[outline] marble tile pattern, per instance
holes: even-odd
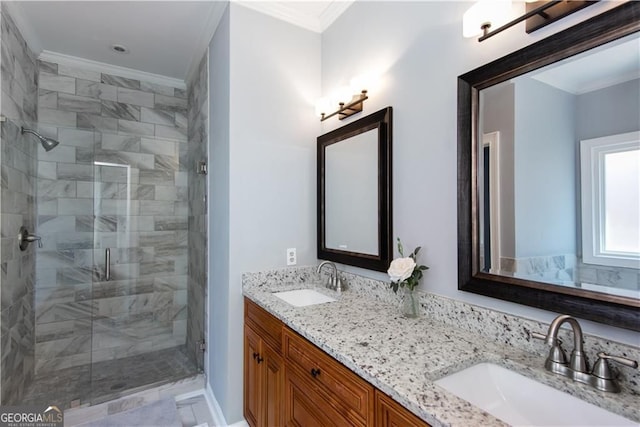
[[[37,374],[33,383],[27,390],[21,404],[54,404],[62,408],[69,408],[72,401],[79,401],[81,406],[99,404],[133,394],[153,387],[191,377],[196,374],[196,366],[187,355],[185,345],[151,352],[120,359],[114,359],[57,370],[54,375],[47,373]]]
[[[576,270],[577,282],[585,283],[628,290],[634,290],[640,292],[640,269],[586,264],[579,260]]]
[[[40,151],[38,159],[37,198],[38,209],[37,228],[45,247],[36,253],[36,372],[40,375],[83,365],[147,353],[186,344],[187,331],[188,213],[187,100],[185,90],[39,60],[38,128],[41,133],[60,141],[60,145],[50,152]],[[111,250],[111,281],[105,281],[105,248]]]
[[[177,400],[176,404],[182,421],[183,427],[202,427],[215,426],[216,424],[206,399],[202,393],[193,397],[189,397],[181,400]]]
[[[32,244],[25,252],[19,250],[16,238],[19,228],[23,225],[33,232],[36,223],[35,186],[38,141],[29,135],[20,135],[20,125],[34,129],[37,117],[36,57],[30,50],[2,2],[0,10],[0,36],[1,56],[0,63],[1,87],[0,114],[6,117],[7,121],[1,124],[0,149],[0,295],[0,405],[11,405],[19,402],[34,376],[34,349],[35,345],[34,324],[35,249]]]
[[[206,335],[205,302],[207,297],[207,261],[208,257],[207,242],[207,206],[206,202],[207,188],[207,175],[198,174],[196,165],[201,161],[208,162],[208,71],[208,57],[206,53],[201,60],[197,71],[188,83],[188,119],[189,127],[188,138],[187,161],[190,166],[188,170],[188,275],[187,298],[190,303],[187,308],[187,347],[192,353],[193,357],[200,369],[204,369],[204,352],[200,350],[199,344]]]
[[[636,372],[630,369],[621,370],[623,392],[619,394],[601,393],[544,370],[544,345],[540,342],[532,342],[528,334],[529,330],[546,331],[548,325],[430,294],[421,295],[422,316],[416,320],[400,317],[399,300],[386,283],[342,272],[341,276],[348,286],[347,290],[339,294],[317,286],[320,279],[314,273],[314,266],[243,274],[243,293],[357,374],[396,400],[433,426],[504,425],[501,421],[435,385],[434,380],[481,362],[492,362],[638,422],[638,380]],[[271,292],[312,287],[338,298],[336,302],[305,307],[294,307],[273,296]],[[596,351],[606,351],[640,359],[640,349],[608,341],[597,337],[586,336],[585,348],[591,358]]]
[[[196,417],[203,422],[208,422],[212,417],[211,413],[205,415],[202,411],[202,404],[205,381],[202,374],[171,382],[150,389],[129,394],[125,396],[113,398],[109,401],[91,406],[87,403],[77,408],[66,409],[64,413],[65,419],[65,426],[70,427],[104,418],[104,417],[140,407],[167,397],[174,397],[178,410],[182,417],[183,425],[187,427],[193,426],[192,419]],[[217,425],[211,422],[210,426]],[[197,416],[194,411],[198,411]]]
[[[511,258],[503,257],[500,261],[501,268],[503,272],[520,278],[537,281],[556,282],[573,282],[576,274],[576,258],[575,254],[561,254],[557,255],[516,258]]]
[[[561,285],[587,284],[619,289],[623,290],[640,292],[640,269],[617,267],[601,265],[585,264],[573,254],[519,258],[501,258],[501,274],[508,275],[519,278]]]

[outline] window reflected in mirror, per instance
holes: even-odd
[[[637,33],[591,50],[483,89],[479,93],[478,138],[476,160],[478,187],[478,241],[479,271],[504,276],[640,299],[640,39]]]

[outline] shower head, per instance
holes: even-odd
[[[45,137],[36,132],[32,130],[21,127],[21,132],[22,134],[27,133],[33,134],[34,135],[40,140],[41,144],[45,150],[47,152],[51,150],[56,147],[59,143],[59,141],[55,140],[54,139]]]

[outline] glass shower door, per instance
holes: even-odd
[[[133,222],[138,217],[139,201],[134,199],[136,187],[133,180],[138,177],[138,169],[123,161],[94,161],[94,232],[96,272],[93,287],[93,298],[96,304],[93,326],[92,368],[92,396],[107,396],[136,385],[131,383],[133,373],[125,359],[150,351],[152,346],[146,338],[148,330],[154,327],[152,312],[145,309],[151,307],[151,297],[153,293],[153,281],[140,279],[140,264],[144,258],[143,250],[139,249],[137,228]]]
[[[185,377],[196,371],[193,364],[185,354],[187,301],[186,281],[187,265],[187,212],[182,211],[176,179],[179,161],[177,153],[173,156],[133,151],[140,148],[140,137],[104,133],[94,161],[94,254],[96,275],[93,286],[93,298],[96,308],[93,324],[92,359],[92,383],[93,403],[104,401],[123,391]],[[128,151],[107,151],[104,146],[125,146]]]

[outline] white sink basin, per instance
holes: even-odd
[[[511,425],[520,426],[639,426],[636,423],[565,393],[499,366],[488,363],[481,363],[438,380],[434,382],[441,387]]]
[[[319,304],[336,301],[336,299],[311,289],[301,289],[297,290],[272,293],[273,295],[296,307],[300,307]]]

